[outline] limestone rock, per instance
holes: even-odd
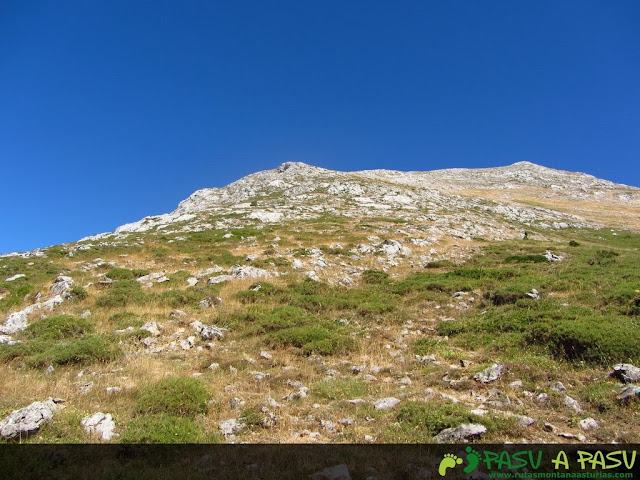
[[[81,424],[86,432],[91,435],[98,434],[103,441],[108,441],[117,436],[115,432],[115,424],[111,415],[98,412],[90,416],[85,417],[81,420]]]
[[[627,401],[635,397],[640,398],[640,386],[632,384],[628,384],[621,389],[619,393],[618,399],[623,401]]]
[[[381,399],[380,399],[374,402],[374,408],[377,410],[385,410],[393,408],[399,404],[400,400],[394,397],[389,397]]]
[[[3,280],[6,282],[11,282],[17,280],[17,279],[26,277],[26,275],[24,274],[17,274]]]
[[[51,420],[55,412],[60,408],[54,400],[50,399],[43,402],[38,401],[34,402],[27,406],[13,412],[0,422],[0,437],[7,439],[12,439],[18,437],[24,437],[36,431],[45,423]]]
[[[227,331],[227,328],[218,327],[214,325],[205,325],[198,321],[195,321],[190,324],[193,329],[199,334],[202,340],[218,339],[222,339]]]
[[[506,369],[505,365],[499,364],[495,364],[490,367],[479,373],[474,376],[474,379],[482,383],[489,383],[499,379]]]
[[[240,431],[246,427],[246,425],[235,418],[234,418],[219,422],[218,426],[224,436],[229,436],[234,434]]]
[[[580,421],[579,424],[580,428],[585,431],[593,430],[599,428],[599,426],[598,422],[594,419],[590,417]]]
[[[623,383],[634,383],[640,381],[640,368],[634,366],[630,364],[618,364],[613,367],[613,372],[608,376],[615,377]]]
[[[151,335],[155,336],[159,336],[161,333],[160,329],[163,327],[156,322],[154,321],[151,322],[147,322],[142,326],[139,329],[148,331]]]
[[[439,443],[452,442],[459,442],[478,437],[487,432],[487,428],[481,424],[462,424],[457,427],[449,428],[442,431],[434,437],[434,441]]]
[[[70,290],[74,283],[73,278],[66,276],[58,276],[55,280],[53,284],[50,289],[53,294],[63,296],[68,293],[68,290]]]

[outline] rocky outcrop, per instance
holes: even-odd
[[[456,427],[446,429],[437,434],[433,439],[436,442],[440,443],[461,442],[478,437],[487,432],[487,428],[483,425],[479,424],[462,424]]]
[[[98,412],[90,416],[85,417],[81,420],[81,424],[86,432],[90,435],[98,435],[103,441],[109,441],[118,435],[114,432],[115,424],[111,415]]]
[[[636,367],[631,364],[618,364],[613,367],[613,372],[609,376],[617,379],[623,383],[634,383],[640,381],[640,368]]]
[[[0,422],[0,437],[7,439],[23,438],[38,430],[41,426],[52,419],[56,411],[62,407],[58,405],[59,400],[50,399],[42,402],[37,401],[27,406],[13,412],[7,417]]]

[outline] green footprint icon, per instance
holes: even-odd
[[[462,458],[460,458],[453,454],[445,454],[443,459],[440,463],[438,471],[440,475],[444,477],[446,473],[449,468],[453,468],[455,467],[463,462]]]
[[[464,472],[468,474],[474,471],[477,467],[479,463],[480,459],[480,453],[469,446],[464,450],[467,452],[466,458],[468,465],[464,468]]]

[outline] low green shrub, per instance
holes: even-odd
[[[168,290],[162,293],[157,297],[156,297],[159,303],[173,308],[179,308],[190,304],[195,306],[201,299],[199,295],[194,290],[190,290]]]
[[[69,292],[70,298],[73,300],[83,300],[87,298],[88,297],[88,293],[83,287],[76,285],[70,288]]]
[[[362,279],[363,283],[367,284],[371,284],[382,285],[390,283],[391,281],[389,274],[383,271],[375,270],[365,270],[362,274]]]
[[[130,304],[138,304],[144,302],[147,298],[146,294],[142,291],[140,284],[136,280],[132,280],[123,280],[115,281],[112,285],[109,293],[105,295],[98,297],[95,304],[97,307],[108,308],[114,308],[123,307]]]
[[[118,267],[114,267],[109,270],[106,274],[107,277],[113,280],[132,280],[149,274],[150,272],[147,270],[136,269],[132,270],[125,268]]]
[[[161,414],[147,415],[133,419],[127,423],[124,431],[121,437],[120,442],[128,444],[173,444],[196,443],[218,443],[220,440],[218,436],[205,434],[192,419],[169,415]]]
[[[355,345],[355,341],[350,337],[335,330],[330,330],[323,326],[308,326],[304,327],[294,327],[281,330],[272,335],[272,343],[276,346],[293,346],[299,348],[302,354],[307,354],[316,353],[322,355],[331,355],[341,353],[346,353],[354,349]]]
[[[205,414],[208,409],[208,401],[210,397],[204,384],[198,379],[186,377],[170,377],[158,381],[139,390],[137,402],[137,412],[144,415],[161,414],[186,417],[194,417],[199,414]]]
[[[111,315],[107,321],[112,322],[115,324],[116,329],[124,329],[130,326],[139,327],[143,325],[145,321],[132,312],[122,311]]]
[[[34,366],[43,366],[49,364],[59,365],[72,364],[102,362],[106,362],[114,360],[120,353],[117,348],[107,343],[102,337],[95,335],[88,335],[66,342],[61,342],[46,346],[42,351],[33,354],[26,358],[27,363]]]
[[[398,409],[396,417],[401,426],[410,431],[417,430],[424,440],[428,441],[443,430],[449,428],[456,427],[464,423],[484,423],[483,418],[471,413],[463,406],[459,404],[439,402],[425,402],[409,401],[402,404]]]
[[[86,334],[94,332],[94,328],[93,324],[90,320],[81,318],[74,317],[70,315],[56,315],[32,323],[21,333],[21,338],[26,339],[53,340],[59,340],[73,338],[79,338]]]
[[[534,263],[546,263],[549,261],[546,256],[542,255],[528,255],[511,255],[506,257],[505,260],[506,263],[525,263],[529,262]]]

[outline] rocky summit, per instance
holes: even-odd
[[[640,363],[640,190],[579,173],[560,171],[525,162],[497,168],[404,172],[388,170],[340,172],[291,161],[275,169],[252,174],[225,187],[198,190],[172,212],[147,218],[72,243],[0,256],[0,434],[5,442],[113,442],[136,443],[283,442],[287,443],[562,442],[639,442],[640,401],[637,370]]]

